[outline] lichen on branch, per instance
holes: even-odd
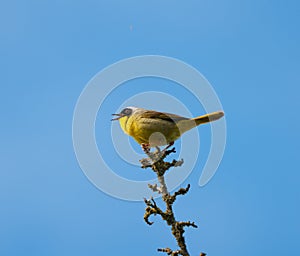
[[[144,199],[146,206],[144,217],[145,222],[149,225],[154,224],[149,219],[151,215],[160,215],[161,217],[171,228],[172,233],[176,240],[179,249],[175,250],[171,250],[170,248],[159,248],[158,251],[166,253],[168,255],[178,255],[189,256],[184,236],[184,227],[192,227],[197,228],[197,226],[194,222],[188,221],[177,221],[173,209],[173,204],[176,200],[178,195],[184,195],[188,192],[190,188],[190,184],[188,184],[186,188],[181,188],[174,193],[175,194],[170,194],[167,187],[164,176],[167,170],[168,170],[172,167],[177,167],[183,165],[183,160],[174,160],[171,162],[167,162],[163,160],[172,153],[176,153],[175,148],[168,150],[167,148],[161,151],[158,147],[155,152],[150,152],[150,148],[146,146],[142,146],[143,150],[148,157],[141,160],[140,161],[142,165],[141,167],[145,169],[150,168],[155,172],[159,184],[148,184],[149,188],[154,192],[156,192],[162,195],[162,198],[165,204],[165,210],[163,210],[158,206],[153,198],[148,199]],[[201,253],[200,256],[205,256],[205,253]]]

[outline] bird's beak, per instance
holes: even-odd
[[[118,120],[124,116],[123,114],[111,114],[114,116],[118,116],[115,118],[111,119],[111,121],[113,121]]]

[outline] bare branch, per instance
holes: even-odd
[[[144,201],[147,206],[145,211],[144,220],[148,225],[152,225],[154,223],[149,221],[149,217],[152,215],[160,215],[165,222],[171,227],[172,233],[176,240],[177,244],[180,249],[174,251],[169,248],[161,248],[157,250],[160,252],[164,252],[168,255],[178,255],[189,256],[187,248],[184,237],[185,227],[192,227],[197,228],[197,226],[194,222],[188,221],[176,221],[172,206],[176,199],[178,195],[184,195],[188,192],[190,188],[190,184],[188,184],[186,188],[181,188],[172,195],[168,191],[166,183],[164,177],[165,172],[172,167],[177,167],[183,165],[183,160],[174,160],[171,162],[165,162],[164,159],[170,154],[176,152],[174,148],[167,150],[167,148],[161,151],[158,149],[155,153],[150,152],[149,147],[144,147],[143,145],[143,149],[149,158],[141,160],[142,168],[146,168],[151,167],[154,172],[156,173],[159,184],[159,186],[156,184],[153,185],[149,184],[149,188],[154,192],[162,193],[162,198],[165,203],[166,209],[165,211],[158,207],[154,199],[152,197],[150,200],[144,199]],[[204,256],[207,254],[201,253],[200,256]]]
[[[190,184],[188,184],[186,188],[181,188],[177,191],[174,193],[174,195],[175,197],[179,195],[184,195],[188,192],[190,188]]]
[[[156,249],[160,252],[166,252],[168,256],[169,255],[174,256],[180,255],[180,251],[178,249],[177,251],[173,251],[169,248],[158,248],[160,249]]]
[[[179,226],[180,224],[182,227],[187,226],[187,227],[191,226],[195,228],[199,228],[198,227],[194,222],[186,221],[188,222],[177,222]]]

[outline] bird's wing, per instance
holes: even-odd
[[[174,123],[175,123],[182,120],[189,120],[189,118],[182,117],[174,114],[158,112],[156,111],[148,110],[143,113],[142,118],[160,119]]]

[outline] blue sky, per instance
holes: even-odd
[[[23,1],[13,0],[0,3],[0,81],[2,92],[0,96],[1,131],[0,224],[0,255],[155,255],[157,247],[176,247],[167,226],[156,217],[154,226],[149,227],[143,222],[144,204],[140,202],[130,202],[116,199],[104,194],[89,182],[78,165],[72,146],[72,121],[75,104],[86,83],[98,72],[107,66],[122,59],[139,55],[152,54],[163,55],[179,59],[197,68],[211,82],[219,97],[226,113],[227,129],[227,143],[224,157],[217,173],[207,186],[199,188],[198,181],[201,170],[195,169],[183,185],[190,183],[192,187],[190,193],[175,203],[176,216],[181,220],[193,220],[199,225],[199,229],[188,229],[185,234],[191,255],[198,255],[201,250],[210,255],[296,255],[300,253],[299,240],[300,221],[299,190],[299,138],[300,122],[297,112],[300,106],[299,73],[300,50],[299,19],[300,4],[296,1],[257,1],[185,1]],[[124,165],[117,157],[108,143],[107,161],[115,164],[127,178],[145,179],[147,174],[134,167]],[[108,111],[98,115],[97,121],[106,122],[110,130],[110,113],[121,104],[115,96],[107,106]],[[141,80],[148,89],[164,91],[172,85],[158,79]],[[209,127],[198,128],[205,152]],[[195,115],[202,114],[204,110],[191,103],[189,111]],[[124,90],[123,96],[131,97],[135,90]],[[189,103],[189,98],[183,94],[181,101]],[[200,155],[198,165],[203,166],[204,157]],[[180,91],[175,88],[173,94],[180,97]],[[95,135],[101,136],[99,129]],[[98,136],[98,146],[102,143]]]

